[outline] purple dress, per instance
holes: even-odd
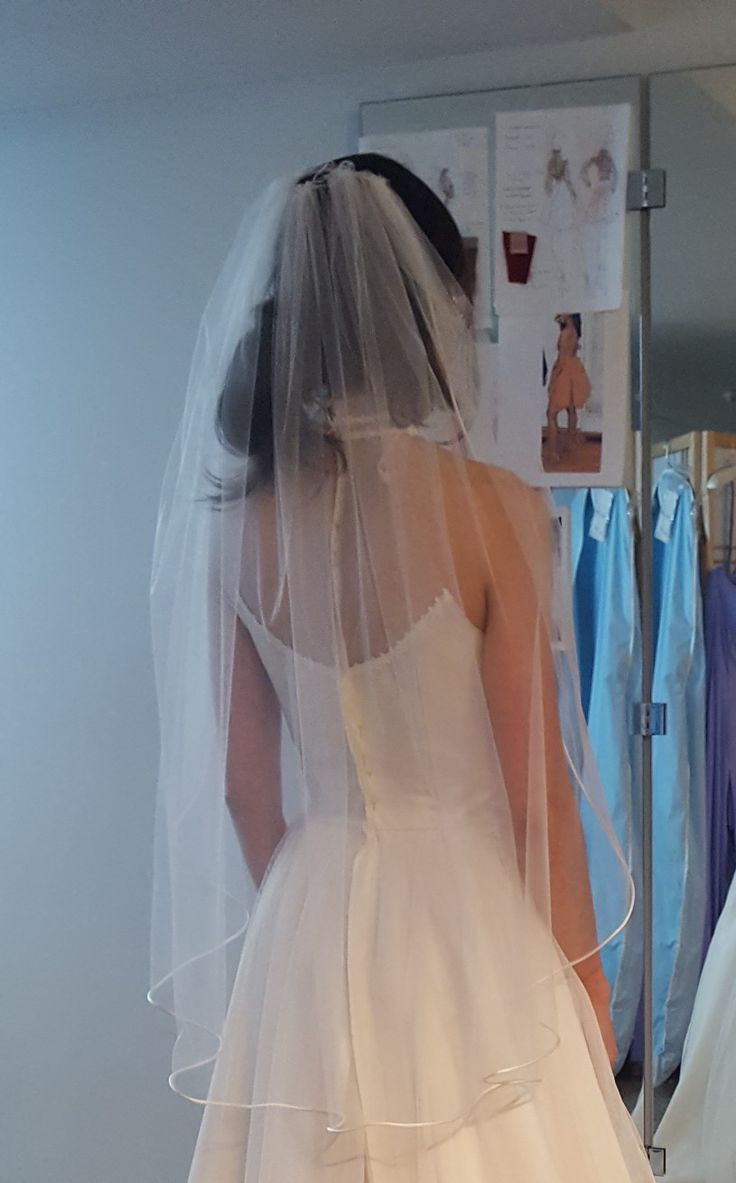
[[[707,669],[706,704],[707,823],[709,861],[705,943],[707,948],[726,899],[736,864],[736,576],[719,566],[713,569],[707,577],[704,594],[704,619]]]

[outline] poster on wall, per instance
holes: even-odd
[[[503,463],[499,457],[498,446],[499,418],[500,405],[499,398],[500,387],[498,367],[499,357],[498,345],[487,338],[489,334],[479,333],[476,337],[479,388],[477,407],[468,426],[468,435],[471,453],[475,459],[489,463]]]
[[[551,110],[504,112],[496,115],[494,282],[494,307],[498,315],[526,317],[566,309],[577,313],[613,311],[621,306],[624,282],[625,225],[631,106],[617,105]]]
[[[480,330],[493,326],[491,293],[490,220],[488,128],[460,128],[407,133],[375,134],[361,137],[360,151],[379,153],[399,161],[426,182],[443,202],[458,224],[465,244],[466,262],[466,280],[464,285],[475,306],[475,323]]]
[[[576,486],[618,486],[625,483],[630,435],[629,396],[629,316],[626,298],[616,312],[559,312],[542,316],[501,318],[499,331],[498,384],[495,405],[495,446],[502,463],[531,484],[555,487]]]

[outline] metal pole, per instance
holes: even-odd
[[[653,738],[666,733],[666,704],[652,702],[654,657],[653,601],[652,438],[651,331],[652,325],[651,210],[664,208],[666,201],[666,176],[662,169],[653,169],[651,161],[651,88],[649,76],[640,78],[639,120],[640,171],[630,174],[626,208],[639,211],[639,356],[638,425],[640,434],[639,483],[641,502],[639,508],[640,536],[638,553],[641,602],[642,662],[641,702],[637,707],[634,729],[641,739],[642,809],[643,1016],[644,1020],[643,1111],[643,1139],[654,1175],[663,1176],[666,1170],[664,1150],[653,1146],[654,1116],[653,980],[654,972],[653,935]]]
[[[642,649],[642,702],[652,703],[653,677],[653,566],[651,436],[651,210],[645,207],[640,210],[640,314],[639,325],[640,477],[641,505],[640,573]],[[654,1131],[653,978],[653,859],[652,735],[649,728],[642,728],[642,862],[644,1063],[643,1068],[643,1139],[648,1152],[653,1147]],[[641,77],[639,104],[641,170],[645,173],[651,169],[651,140],[650,117],[651,97],[650,78]]]

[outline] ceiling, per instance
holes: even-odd
[[[621,18],[628,28],[641,28],[668,17],[705,5],[706,0],[601,0],[607,8]],[[730,67],[724,69],[712,68],[690,72],[690,78],[731,116],[736,115],[736,81],[734,69]]]
[[[611,0],[0,0],[0,111],[37,109],[237,83],[252,83],[432,57],[583,38],[622,30],[627,23],[610,8]],[[652,0],[670,5],[681,0]]]
[[[628,25],[632,27],[640,27],[652,24],[665,18],[686,12],[695,8],[706,0],[601,0],[605,7],[616,14]]]

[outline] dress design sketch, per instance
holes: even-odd
[[[612,205],[613,197],[617,189],[618,175],[615,163],[609,151],[602,147],[598,152],[587,160],[581,171],[581,179],[589,191],[585,213],[586,220],[591,223],[610,222],[615,215]]]
[[[576,232],[579,216],[578,193],[572,179],[570,165],[560,148],[554,146],[547,160],[544,187],[544,200],[541,213],[541,225],[547,232],[558,289],[564,289],[575,269],[577,256]]]
[[[592,293],[604,288],[607,280],[608,253],[610,249],[607,228],[614,223],[618,213],[614,200],[618,186],[618,171],[609,150],[604,147],[587,160],[581,171],[581,179],[587,193],[587,199],[584,206],[583,245],[587,284]]]
[[[546,202],[543,213],[543,221],[554,231],[568,231],[573,228],[576,218],[577,193],[572,181],[569,163],[559,148],[553,148],[547,162],[544,191],[546,196]]]
[[[625,204],[631,107],[624,105],[498,112],[495,122],[495,227],[496,244],[493,300],[496,313],[510,318],[547,315],[552,307],[574,309],[584,313],[618,310],[624,298]],[[538,240],[528,283],[519,284],[508,276],[501,247],[505,233],[534,235]]]

